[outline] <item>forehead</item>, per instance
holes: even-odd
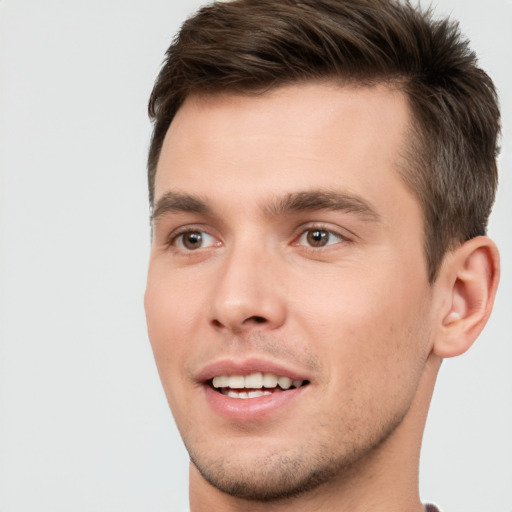
[[[157,169],[155,184],[155,200],[171,190],[193,189],[197,195],[234,196],[246,197],[250,187],[251,196],[292,192],[316,188],[371,189],[378,193],[378,188],[384,181],[399,181],[398,166],[403,165],[402,158],[410,116],[407,99],[404,94],[387,86],[355,87],[330,83],[308,83],[277,88],[261,94],[220,94],[189,97],[178,112],[166,135]]]

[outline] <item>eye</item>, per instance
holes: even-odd
[[[174,242],[178,248],[187,251],[191,251],[204,248],[213,246],[217,244],[215,238],[203,231],[193,230],[183,232],[176,236]]]
[[[298,245],[305,245],[310,247],[319,248],[339,243],[345,239],[342,236],[334,232],[323,229],[315,228],[313,229],[309,229],[303,232],[300,237],[298,241]]]

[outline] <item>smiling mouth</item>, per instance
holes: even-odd
[[[240,399],[248,399],[271,395],[276,392],[283,392],[292,389],[296,389],[309,384],[308,380],[292,380],[291,378],[270,373],[262,373],[258,372],[247,375],[222,375],[213,377],[208,383],[215,390],[220,393],[231,398]]]

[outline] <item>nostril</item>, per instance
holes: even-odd
[[[242,325],[250,325],[251,323],[256,324],[263,324],[268,322],[268,321],[265,317],[259,316],[254,315],[247,318],[242,322]],[[222,322],[217,319],[212,319],[211,324],[216,328],[222,328],[226,326],[222,323]]]
[[[253,316],[248,319],[248,320],[252,320],[257,323],[265,323],[266,321],[267,320],[263,317],[259,316]]]

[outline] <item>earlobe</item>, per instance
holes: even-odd
[[[497,248],[493,241],[484,236],[479,236],[466,242],[451,252],[446,258],[438,278],[443,296],[442,306],[439,313],[439,320],[437,336],[434,342],[433,351],[442,358],[453,357],[461,354],[468,350],[483,329],[490,315],[493,305],[499,279],[499,256]]]

